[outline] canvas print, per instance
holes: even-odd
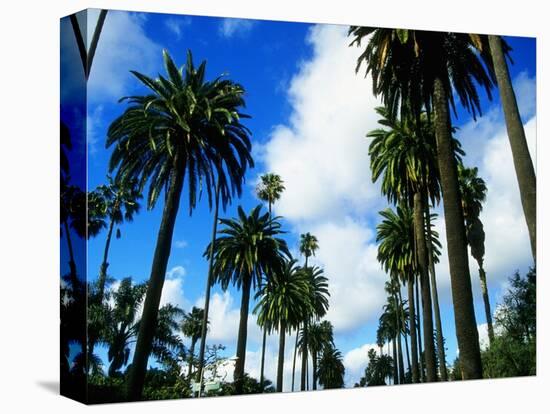
[[[536,39],[501,35],[447,32],[89,9],[61,19],[61,106],[60,110],[61,232],[61,394],[86,403],[98,403],[309,391],[536,375]]]

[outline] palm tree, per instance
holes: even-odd
[[[437,163],[436,142],[432,125],[428,121],[425,113],[417,120],[410,118],[400,119],[392,119],[388,110],[382,106],[376,109],[381,118],[379,122],[383,127],[370,132],[367,136],[373,138],[369,148],[373,181],[382,179],[381,189],[391,203],[405,203],[414,209],[414,223],[418,260],[418,268],[422,289],[424,329],[433,333],[432,310],[432,299],[434,303],[434,313],[436,325],[436,335],[440,360],[444,361],[443,337],[435,273],[431,232],[429,200],[434,204],[440,200],[440,181]],[[437,379],[435,371],[435,355],[432,335],[424,337],[427,360],[428,382]],[[458,141],[454,139],[455,156],[459,161],[463,152]],[[441,379],[446,380],[445,364],[441,364]]]
[[[385,355],[377,356],[375,350],[371,349],[368,352],[368,364],[365,370],[364,375],[359,382],[355,384],[355,387],[376,386],[386,385],[386,378],[391,377],[393,371],[395,366],[394,361],[389,355]]]
[[[401,275],[401,279],[407,283],[408,291],[409,315],[409,322],[411,341],[411,367],[412,379],[416,384],[420,380],[418,360],[420,354],[417,347],[416,310],[415,304],[417,304],[414,294],[414,286],[417,270],[417,263],[415,251],[415,243],[412,210],[406,206],[398,206],[395,212],[388,208],[379,213],[383,219],[377,227],[378,254],[377,258],[386,272],[395,275]]]
[[[319,247],[317,237],[308,232],[300,235],[300,243],[299,247],[300,253],[304,256],[305,260],[304,267],[308,268],[308,258],[315,255],[316,249],[317,251]]]
[[[262,276],[268,274],[273,270],[277,270],[285,256],[291,257],[285,241],[277,236],[283,233],[278,217],[269,219],[269,213],[261,214],[261,205],[257,205],[247,216],[241,206],[238,207],[238,219],[221,219],[220,222],[223,226],[213,244],[214,258],[213,273],[215,277],[213,283],[219,282],[224,291],[232,284],[242,291],[239,328],[236,353],[237,359],[234,372],[235,392],[240,395],[243,391],[243,381],[246,347],[248,314],[251,289],[255,289],[260,285]],[[208,245],[206,252],[210,249]]]
[[[312,371],[313,375],[312,384],[312,389],[317,390],[317,379],[318,363],[320,355],[324,350],[325,348],[334,347],[333,329],[332,324],[328,321],[323,321],[319,323],[315,323],[308,327],[307,338],[307,347],[312,359]]]
[[[270,280],[263,285],[256,295],[258,302],[254,310],[258,315],[258,324],[268,333],[279,331],[279,349],[277,375],[277,392],[282,392],[283,386],[283,377],[285,342],[286,334],[297,328],[303,319],[304,315],[309,314],[311,305],[309,301],[309,281],[307,273],[297,266],[296,260],[292,259],[281,265],[280,269],[272,272],[269,276]]]
[[[321,354],[316,375],[319,381],[319,384],[325,389],[329,389],[344,388],[344,379],[345,369],[341,352],[332,346],[325,347]]]
[[[523,126],[511,81],[506,59],[511,48],[507,44],[500,36],[488,35],[488,41],[491,55],[505,118],[506,126],[509,139],[520,192],[521,201],[529,233],[533,258],[536,262],[536,175],[528,147]]]
[[[316,251],[319,247],[317,237],[308,232],[300,235],[300,243],[299,247],[300,253],[304,256],[305,260],[304,268],[308,269],[308,261],[309,257],[314,256]],[[301,389],[303,392],[306,388],[307,368],[308,355],[307,340],[306,338],[303,349],[301,349],[302,358],[301,377]],[[293,379],[294,381],[296,352],[298,345],[298,331],[296,337],[294,357],[293,368]],[[302,327],[303,331],[303,336],[307,338],[308,320],[304,319]],[[318,317],[324,316],[322,315]],[[292,389],[294,389],[293,385]]]
[[[369,35],[368,45],[358,59],[357,71],[365,60],[367,66],[366,73],[372,74],[374,94],[380,96],[393,118],[400,109],[403,119],[411,113],[413,118],[419,119],[424,109],[430,117],[433,111],[440,178],[443,196],[449,261],[456,330],[461,362],[465,379],[482,378],[482,367],[469,270],[465,229],[458,185],[457,169],[452,138],[449,108],[455,110],[455,95],[474,118],[481,113],[480,102],[476,86],[481,86],[490,98],[494,79],[491,59],[485,48],[481,51],[475,47],[482,41],[478,35],[457,33],[394,29],[381,29],[353,26],[348,34],[355,36],[352,45],[358,45]]]
[[[205,301],[201,331],[201,339],[199,351],[199,360],[198,369],[201,388],[202,386],[203,370],[205,358],[206,340],[211,289],[213,274],[213,262],[214,258],[213,251],[213,242],[216,236],[217,230],[219,209],[220,197],[224,211],[231,201],[235,191],[229,191],[225,175],[216,177],[216,189],[214,205],[214,213],[211,237],[211,247],[208,260],[208,268],[205,291]],[[244,175],[246,172],[246,168],[239,169],[227,164],[227,168],[233,168],[232,174],[234,181],[240,180],[244,182]],[[240,187],[237,187],[237,194],[240,194]],[[252,159],[249,159],[251,167],[253,164]],[[199,391],[199,396],[201,395]]]
[[[86,50],[85,40],[80,29],[76,15],[77,14],[70,15],[70,20],[75,36],[75,40],[76,40],[83,67],[85,78],[87,80],[89,76],[100,36],[107,14],[108,10],[101,9],[92,37],[89,50]]]
[[[485,200],[487,191],[486,185],[483,179],[479,177],[477,168],[467,168],[459,164],[458,176],[462,199],[462,205],[464,213],[464,218],[466,226],[467,239],[472,257],[477,261],[479,269],[479,275],[488,331],[489,340],[491,344],[495,336],[492,321],[492,315],[487,286],[486,275],[483,265],[485,250],[485,234],[483,224],[479,218],[482,208],[482,204]]]
[[[88,198],[90,205],[90,200],[99,199],[103,209],[102,215],[108,219],[109,223],[102,263],[101,263],[98,281],[98,293],[97,302],[102,303],[104,294],[105,282],[107,276],[108,256],[112,236],[115,225],[119,225],[125,221],[132,222],[134,215],[138,213],[140,207],[138,200],[142,197],[138,188],[136,179],[132,179],[124,181],[115,181],[111,176],[107,176],[108,184],[99,186]],[[117,229],[116,238],[120,238],[121,234],[119,229]],[[92,202],[92,205],[96,205],[95,209],[97,209],[97,203]],[[96,223],[95,228],[102,226]],[[88,225],[90,234],[90,219]]]
[[[401,365],[401,370],[403,365],[399,363],[398,349],[397,345],[398,327],[396,321],[396,313],[393,305],[393,298],[389,297],[388,296],[386,304],[383,308],[384,311],[379,318],[378,329],[380,331],[380,335],[384,337],[388,344],[388,354],[390,345],[391,343],[393,364],[392,366],[393,384],[400,384],[401,373],[399,365]]]
[[[213,81],[205,81],[205,61],[196,69],[193,63],[191,52],[188,52],[186,68],[178,69],[169,54],[163,51],[164,63],[168,78],[159,75],[159,79],[153,79],[135,71],[131,72],[150,90],[150,94],[125,98],[130,106],[110,126],[108,132],[107,147],[113,147],[109,168],[117,171],[116,180],[138,178],[140,191],[149,183],[147,202],[150,209],[154,207],[161,193],[165,188],[165,202],[154,254],[139,334],[128,384],[128,399],[138,400],[141,395],[148,358],[151,350],[160,299],[170,252],[175,223],[186,174],[189,199],[189,214],[195,208],[198,196],[205,187],[210,204],[214,176],[230,190],[240,193],[244,172],[248,166],[253,164],[250,154],[251,146],[248,129],[239,121],[247,116],[239,111],[244,105],[244,89],[232,81],[218,78]]]
[[[296,347],[299,351],[302,359],[301,382],[301,389],[306,390],[306,375],[308,363],[309,344],[309,335],[308,328],[310,324],[321,319],[327,312],[329,304],[328,299],[330,295],[328,288],[328,279],[324,275],[324,270],[315,266],[313,267],[303,267],[303,270],[307,273],[309,282],[309,300],[311,304],[311,312],[303,317],[302,324],[302,328],[297,334]]]
[[[271,219],[272,213],[272,206],[275,201],[279,200],[282,193],[285,189],[283,181],[279,175],[272,173],[267,173],[260,177],[260,182],[256,188],[256,193],[259,199],[268,203],[268,208],[269,216]],[[260,388],[263,389],[265,362],[265,354],[267,335],[267,331],[265,328],[263,332],[261,357],[260,376]],[[269,277],[265,283],[269,283]]]
[[[396,365],[398,369],[398,384],[405,384],[405,375],[403,353],[401,338],[404,325],[401,318],[403,313],[404,313],[400,302],[399,303],[397,292],[400,288],[399,283],[397,279],[392,279],[385,284],[385,289],[388,294],[387,303],[383,306],[384,312],[383,318],[386,319],[386,324],[390,329],[394,343],[394,347],[397,346],[397,354]]]
[[[110,364],[108,372],[110,377],[116,375],[123,366],[127,364],[130,353],[130,345],[137,334],[138,326],[138,311],[146,291],[146,284],[141,284],[133,285],[131,277],[122,279],[116,291],[112,293],[114,304],[108,315],[108,321],[106,321],[106,329],[105,336],[108,347],[108,360]]]
[[[191,343],[189,351],[188,377],[192,377],[191,376],[193,372],[194,352],[197,341],[201,338],[202,329],[202,325],[204,318],[204,310],[193,306],[190,312],[186,313],[183,317],[181,328],[183,335],[191,339]]]

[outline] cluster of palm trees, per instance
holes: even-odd
[[[278,175],[270,173],[261,176],[257,189],[257,197],[268,203],[268,212],[262,213],[262,205],[256,206],[248,215],[239,205],[237,219],[219,219],[221,227],[213,241],[206,249],[205,255],[213,252],[213,284],[218,283],[225,291],[231,284],[242,291],[234,376],[235,393],[243,393],[243,386],[250,298],[253,290],[256,303],[252,313],[257,314],[257,323],[263,331],[260,373],[260,389],[264,381],[266,336],[276,331],[279,335],[279,351],[277,368],[276,391],[282,391],[285,354],[286,336],[296,330],[296,338],[293,362],[293,388],[297,353],[302,355],[302,387],[306,390],[306,372],[308,368],[308,352],[311,353],[312,369],[312,388],[316,389],[318,381],[319,358],[326,352],[342,359],[335,351],[331,324],[327,321],[319,322],[328,309],[328,283],[322,269],[316,266],[309,266],[308,260],[318,247],[317,239],[309,233],[301,235],[300,250],[305,259],[304,266],[299,266],[297,260],[292,257],[286,242],[281,236],[285,233],[282,229],[281,217],[272,217],[272,206],[284,190],[284,184]],[[336,381],[325,376],[339,377],[336,373],[329,373],[329,367],[323,365],[323,378],[329,386],[335,386]],[[331,362],[335,368],[340,366],[327,357],[326,362]]]
[[[80,358],[82,372],[100,369],[93,351],[97,343],[108,344],[109,374],[115,377],[129,361],[131,343],[136,343],[126,386],[126,399],[141,399],[150,355],[160,360],[187,355],[175,331],[183,327],[183,334],[191,339],[186,375],[203,377],[211,287],[218,283],[224,291],[232,285],[242,292],[233,387],[238,395],[249,378],[244,369],[251,295],[256,303],[252,310],[263,333],[259,386],[264,390],[266,341],[269,334],[278,332],[277,392],[283,389],[286,337],[295,331],[291,390],[295,388],[296,357],[301,356],[300,390],[343,387],[344,377],[342,354],[335,348],[332,324],[324,319],[329,305],[328,280],[322,268],[308,263],[319,247],[317,238],[309,233],[301,234],[299,250],[305,261],[299,266],[286,243],[280,217],[272,217],[272,208],[286,187],[278,175],[271,173],[263,175],[257,188],[257,197],[268,204],[266,213],[260,204],[248,213],[239,205],[236,218],[218,218],[220,201],[223,209],[241,195],[247,171],[253,167],[250,132],[244,124],[245,88],[224,77],[206,80],[206,62],[196,67],[189,51],[186,64],[179,69],[167,52],[163,51],[165,74],[154,79],[135,71],[131,72],[147,89],[147,94],[123,98],[128,107],[108,128],[106,147],[112,149],[107,183],[88,194],[69,184],[68,160],[62,151],[62,227],[69,253],[68,292],[85,303],[85,285],[78,280],[70,228],[81,238],[97,237],[103,229],[107,230],[103,258],[96,283],[88,288],[89,300],[87,348]],[[371,131],[369,152],[373,181],[381,181],[382,192],[395,207],[381,211],[382,222],[377,226],[378,260],[390,277],[385,289],[388,296],[376,335],[382,355],[368,354],[372,361],[363,383],[381,384],[393,374],[393,383],[447,380],[447,368],[435,272],[441,249],[432,211],[442,200],[461,373],[463,379],[482,378],[482,369],[468,260],[468,247],[477,262],[490,338],[494,338],[486,277],[483,265],[485,236],[480,216],[487,189],[476,168],[466,168],[462,163],[464,153],[454,135],[450,117],[457,100],[475,117],[481,114],[478,86],[490,96],[494,85],[499,88],[533,254],[536,258],[535,176],[506,63],[509,47],[499,36],[351,27],[352,46],[368,41],[357,62],[357,72],[365,62],[367,75],[372,75],[374,94],[382,97],[383,107],[377,108],[381,128]],[[183,194],[187,194],[190,216],[204,194],[213,213],[212,238],[203,255],[208,261],[204,309],[194,308],[187,314],[173,305],[159,306],[172,244],[174,228]],[[117,289],[109,292],[108,257],[113,235],[120,239],[122,224],[137,215],[143,195],[148,209],[153,209],[162,193],[164,204],[149,276],[145,284],[133,285],[130,278],[122,279]],[[74,314],[74,302],[62,295],[62,312]],[[71,150],[67,128],[62,125],[62,149]],[[88,56],[83,61],[87,78],[92,62]],[[392,347],[392,356],[382,354],[385,343]],[[62,348],[64,359],[69,354],[67,339]],[[407,285],[407,298],[403,300],[400,285]],[[64,319],[78,325],[73,315]],[[198,342],[200,346],[197,360],[194,354]],[[410,373],[405,369],[404,353]]]
[[[176,217],[186,178],[190,215],[203,191],[207,196],[210,207],[214,204],[212,240],[204,254],[209,260],[205,308],[193,310],[186,318],[184,333],[191,338],[187,375],[192,375],[195,365],[201,381],[203,376],[210,290],[212,285],[219,283],[224,290],[233,284],[242,291],[241,308],[234,377],[235,393],[243,393],[243,385],[250,297],[253,292],[258,305],[253,309],[264,332],[260,388],[264,381],[265,339],[267,334],[277,331],[280,336],[277,390],[281,391],[286,333],[302,328],[298,345],[307,368],[308,350],[312,355],[314,390],[318,382],[318,362],[327,350],[326,360],[339,371],[340,354],[335,351],[330,325],[330,347],[309,332],[326,312],[328,305],[328,284],[321,268],[308,266],[308,260],[318,246],[315,236],[305,235],[301,247],[306,263],[302,268],[293,258],[282,236],[280,217],[272,217],[272,205],[279,197],[285,186],[276,174],[264,174],[257,196],[268,203],[268,212],[263,214],[261,204],[248,214],[239,206],[237,219],[218,219],[219,202],[224,208],[241,193],[246,170],[253,166],[249,131],[240,121],[248,116],[242,113],[244,88],[234,82],[221,78],[205,81],[205,62],[195,68],[190,51],[185,68],[179,69],[165,50],[163,55],[167,76],[153,79],[137,72],[132,72],[150,91],[149,95],[124,98],[130,103],[124,113],[111,124],[108,131],[107,147],[113,147],[107,182],[88,194],[88,220],[85,232],[88,238],[98,236],[103,228],[107,230],[104,254],[95,288],[91,290],[88,347],[88,360],[93,361],[96,342],[107,342],[116,337],[117,347],[109,350],[110,373],[114,374],[129,361],[129,343],[136,342],[127,385],[127,399],[139,399],[143,390],[147,361],[151,355],[158,357],[165,351],[158,344],[158,330],[168,309],[159,307]],[[148,283],[131,290],[127,278],[119,288],[134,292],[133,303],[142,305],[142,317],[137,321],[135,309],[126,304],[127,320],[115,319],[118,332],[106,334],[106,316],[116,312],[122,305],[109,310],[107,286],[111,281],[107,274],[109,250],[114,236],[121,237],[120,224],[131,219],[140,209],[139,201],[148,185],[146,201],[149,209],[153,208],[161,192],[165,190],[164,208]],[[329,386],[335,386],[337,375],[324,366],[322,380]],[[194,348],[200,339],[199,361],[194,361]],[[172,319],[181,316],[181,310],[173,308]]]
[[[386,29],[352,26],[348,33],[353,39],[350,45],[360,47],[363,39],[368,43],[357,60],[356,73],[366,63],[366,74],[372,76],[374,94],[381,97],[384,106],[377,109],[382,127],[367,134],[372,140],[369,149],[373,181],[381,181],[382,192],[397,209],[381,211],[383,222],[378,227],[379,254],[378,259],[390,277],[391,292],[381,327],[389,318],[393,325],[389,337],[401,350],[401,335],[411,340],[410,370],[412,382],[447,380],[446,365],[434,265],[438,260],[440,245],[437,234],[432,228],[434,216],[429,210],[443,200],[443,206],[456,331],[460,356],[461,375],[463,379],[482,378],[482,367],[468,261],[467,245],[478,264],[487,321],[491,339],[493,335],[490,305],[483,262],[485,237],[479,217],[486,192],[485,182],[478,177],[476,168],[467,168],[462,165],[463,152],[458,141],[452,137],[451,110],[456,112],[456,99],[475,117],[481,113],[478,85],[491,97],[492,88],[497,84],[500,93],[534,259],[536,255],[536,223],[535,208],[536,180],[506,62],[510,49],[506,42],[497,36],[397,29]],[[394,355],[394,378],[396,382],[404,381],[402,357]],[[392,292],[400,292],[400,281],[408,286],[408,313],[404,307],[404,302]],[[421,293],[421,302],[414,293],[419,284]],[[423,341],[420,341],[420,324],[423,331]],[[404,316],[407,312],[409,316],[407,327]],[[391,307],[393,315],[385,316]]]

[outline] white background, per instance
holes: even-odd
[[[377,2],[340,0],[326,4],[293,0],[246,1],[190,0],[177,2],[168,0],[69,1],[37,2],[18,0],[3,4],[0,28],[1,55],[0,72],[0,409],[3,413],[21,412],[80,412],[84,410],[125,413],[162,412],[285,412],[402,412],[445,413],[492,412],[505,413],[542,412],[550,390],[549,343],[549,285],[546,276],[544,241],[548,233],[545,216],[548,205],[548,120],[548,70],[550,63],[548,44],[548,13],[543,2],[534,0],[506,1],[456,0],[452,2],[397,0]],[[531,378],[374,388],[261,396],[237,397],[106,405],[89,408],[58,396],[58,344],[59,247],[58,235],[59,17],[87,7],[93,7],[237,17],[447,30],[532,36],[537,36],[537,123],[538,225],[538,328],[538,377]]]

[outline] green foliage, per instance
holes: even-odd
[[[341,352],[334,348],[333,344],[329,343],[326,347],[325,345],[319,359],[318,365],[317,376],[320,384],[326,389],[344,388],[344,381],[345,369]]]
[[[495,331],[496,335],[490,347],[482,352],[482,359],[484,366],[484,377],[492,378],[536,375],[536,269],[530,269],[525,277],[521,277],[517,271],[509,280],[510,286],[503,299],[503,303],[497,308],[495,319]]]
[[[267,173],[260,177],[260,182],[256,188],[256,193],[259,199],[267,202],[271,205],[280,198],[282,192],[285,190],[284,183],[279,175],[272,173]]]
[[[218,232],[218,236],[214,242],[213,283],[220,283],[224,290],[228,288],[229,284],[233,284],[239,288],[247,279],[253,286],[260,285],[262,275],[271,274],[271,270],[278,270],[281,266],[285,257],[291,257],[285,241],[277,236],[283,233],[278,217],[270,218],[268,213],[261,214],[261,205],[257,205],[248,216],[240,205],[238,209],[238,219],[220,219],[220,223],[223,227]],[[210,250],[210,243],[204,253],[206,257]]]
[[[375,350],[371,349],[368,352],[368,357],[369,361],[363,376],[357,384],[356,382],[355,387],[374,386],[387,385],[385,380],[393,374],[393,367],[394,361],[390,356],[386,355],[378,356]]]
[[[476,119],[476,114],[481,114],[481,106],[477,86],[482,87],[491,100],[491,90],[496,83],[487,36],[481,36],[461,33],[392,29],[352,26],[348,33],[353,39],[350,46],[361,46],[361,41],[368,38],[368,43],[357,60],[356,72],[366,63],[366,75],[371,74],[373,81],[373,91],[376,96],[381,95],[383,103],[388,109],[391,118],[395,118],[399,110],[403,118],[411,114],[417,120],[425,110],[431,116],[435,78],[443,83],[450,106],[456,113],[455,96],[460,102]]]
[[[301,254],[308,258],[315,255],[315,251],[319,248],[317,237],[308,232],[300,235],[300,242],[299,249]]]
[[[150,90],[150,95],[122,97],[129,105],[123,114],[110,124],[106,145],[113,148],[109,166],[110,171],[117,170],[115,180],[137,179],[140,193],[149,182],[147,201],[148,208],[153,208],[162,190],[166,188],[175,173],[187,176],[189,200],[189,213],[191,214],[203,190],[207,192],[210,205],[212,200],[211,190],[217,176],[224,207],[229,202],[234,194],[241,195],[243,178],[248,167],[252,167],[250,132],[239,120],[249,117],[239,111],[244,107],[244,88],[238,84],[220,77],[210,81],[205,81],[206,61],[196,68],[189,50],[185,70],[178,68],[165,50],[163,54],[167,79],[160,74],[156,80],[132,70],[133,75]]]
[[[312,304],[310,301],[310,292],[311,286],[309,280],[308,273],[296,265],[296,259],[286,261],[280,270],[271,274],[268,283],[263,284],[262,288],[256,293],[257,304],[253,312],[258,314],[257,323],[262,327],[266,329],[268,333],[275,331],[280,331],[282,326],[289,333],[298,327],[300,323],[312,313]]]

